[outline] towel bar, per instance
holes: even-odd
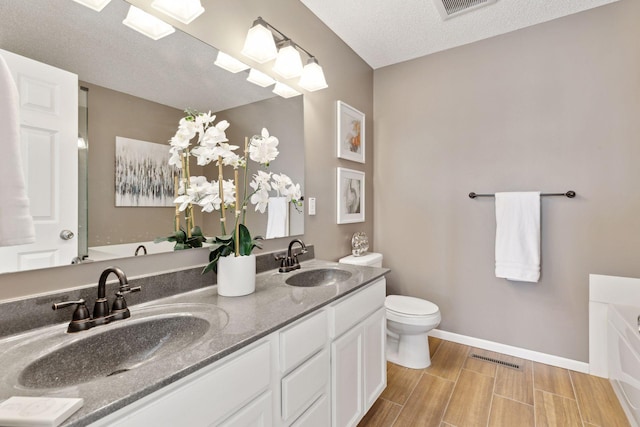
[[[541,193],[541,196],[565,196],[569,198],[574,198],[576,195],[575,191],[570,190],[565,193]],[[494,194],[478,194],[474,192],[470,192],[468,196],[470,197],[468,198],[474,199],[477,197],[493,197],[496,195]]]

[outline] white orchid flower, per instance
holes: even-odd
[[[186,118],[182,118],[179,123],[178,131],[175,135],[188,141],[195,137],[198,132],[199,134],[202,130],[202,125],[195,122],[196,121],[187,120]]]
[[[259,211],[262,213],[264,213],[268,205],[269,195],[268,191],[264,190],[258,190],[250,197],[250,202],[255,205],[255,211]]]
[[[300,200],[302,196],[301,191],[300,184],[296,184],[288,187],[286,196],[288,202],[292,202],[290,201],[296,202],[300,201]]]
[[[271,191],[270,181],[272,174],[271,172],[258,171],[258,173],[253,175],[253,180],[249,183],[250,187],[256,190],[260,189],[266,191]]]
[[[208,127],[204,133],[200,142],[201,145],[212,146],[228,141],[225,131],[229,124],[226,120],[220,122],[214,126]]]
[[[253,136],[249,148],[250,159],[254,161],[268,166],[270,161],[272,161],[278,156],[279,152],[277,148],[279,141],[275,136],[270,136],[267,129],[263,127],[261,137]]]
[[[198,146],[191,149],[191,154],[196,157],[198,166],[204,166],[210,163],[215,159],[217,159],[217,156],[214,150],[214,148],[210,148],[202,146]]]
[[[220,210],[221,204],[221,200],[219,196],[219,183],[216,181],[212,181],[205,190],[205,195],[198,203],[202,208],[202,212],[211,212],[214,210]]]
[[[233,180],[229,179],[223,181],[223,191],[225,203],[225,207],[227,207],[235,205],[235,196],[236,190],[235,185]]]
[[[209,113],[201,113],[195,117],[195,121],[199,126],[203,126],[204,127],[208,125],[214,121],[216,117],[216,115],[211,115],[211,111],[207,112]]]
[[[169,150],[170,156],[168,164],[171,166],[172,165],[179,169],[183,168],[182,167],[182,152],[180,149],[173,147],[172,146]]]
[[[189,147],[190,143],[190,139],[178,133],[173,137],[169,141],[171,146],[180,149],[185,149]]]
[[[285,196],[287,193],[287,187],[293,185],[292,181],[287,175],[283,174],[273,174],[272,179],[273,188],[275,189],[279,196]]]
[[[244,167],[246,164],[245,160],[241,157],[235,153],[231,153],[231,154],[224,157],[223,158],[222,164],[226,166],[231,166],[235,169],[238,169],[240,167]]]
[[[237,150],[240,146],[232,145],[222,142],[217,145],[217,146],[213,148],[213,152],[216,158],[219,157],[226,158],[235,156],[235,153],[233,151]]]
[[[179,209],[179,211],[183,211],[187,208],[189,204],[193,202],[192,196],[188,195],[183,195],[176,198],[173,203],[176,204],[180,204]]]

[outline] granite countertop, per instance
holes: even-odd
[[[72,334],[66,333],[67,323],[40,328],[0,339],[0,401],[17,396],[82,397],[85,405],[66,421],[62,426],[79,426],[91,423],[137,400],[210,364],[357,289],[369,284],[387,273],[387,269],[341,264],[313,259],[302,263],[302,268],[291,273],[279,273],[276,269],[257,274],[255,293],[241,297],[218,297],[216,285],[130,307],[131,318]],[[82,346],[85,339],[94,339],[105,350],[98,352],[100,360],[83,361],[79,358],[65,361],[63,355],[49,358],[56,364],[70,363],[79,373],[95,370],[97,377],[90,381],[65,387],[48,388],[57,382],[58,378],[31,378],[34,384],[27,388],[18,381],[21,372],[35,360],[71,345]],[[125,341],[117,331],[139,331],[139,335],[150,336],[149,319],[187,317],[184,323],[170,321],[154,325],[154,334],[159,336],[156,330],[161,327],[165,335],[181,335],[176,345],[187,345],[183,350],[166,355],[161,349],[126,372],[105,377],[118,362],[117,346],[108,346],[109,336]],[[314,287],[295,287],[284,284],[284,280],[297,272],[332,266],[351,271],[352,277],[337,284]],[[198,319],[203,319],[213,326],[204,331]],[[39,384],[46,384],[40,388],[33,388]]]

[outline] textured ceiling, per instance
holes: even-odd
[[[509,32],[614,2],[619,0],[499,0],[495,3],[443,21],[432,0],[300,0],[374,69],[401,62]]]

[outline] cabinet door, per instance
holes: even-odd
[[[365,412],[369,410],[386,386],[386,358],[385,354],[386,340],[386,322],[385,309],[381,308],[363,322],[364,354],[364,384]]]
[[[356,327],[332,343],[331,347],[332,353],[332,370],[331,374],[332,388],[332,426],[339,427],[355,426],[363,414],[363,404],[362,373],[363,369],[362,358],[362,346],[363,340],[361,327]]]
[[[226,421],[219,426],[221,427],[271,427],[273,418],[272,413],[272,393],[269,391],[252,403],[243,408]],[[210,427],[217,425],[213,423]]]

